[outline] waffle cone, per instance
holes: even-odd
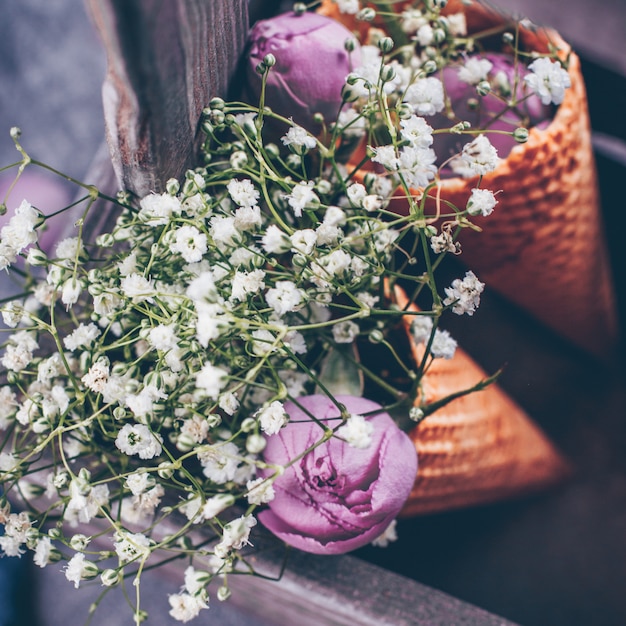
[[[556,32],[546,29],[532,30],[523,27],[519,32],[523,49],[547,53],[551,45],[558,49],[560,58],[567,61],[571,84],[553,119],[545,129],[531,128],[528,141],[515,147],[493,172],[484,176],[480,186],[498,192],[499,203],[491,216],[472,219],[483,231],[479,233],[464,228],[460,237],[463,252],[460,258],[491,288],[522,308],[563,337],[597,356],[605,357],[613,352],[618,338],[616,303],[602,223],[585,87],[578,58]],[[450,0],[446,8],[447,13],[465,12],[469,33],[484,30],[503,23],[508,18],[476,2],[466,7],[461,0]],[[450,178],[442,181],[440,197],[463,209],[478,179]],[[325,12],[354,28],[353,17],[336,15],[336,5],[325,3]],[[407,212],[406,201],[394,200],[391,205],[399,212]]]
[[[418,453],[419,469],[414,486],[402,512],[403,516],[440,512],[446,510],[483,504],[528,493],[557,483],[570,473],[569,465],[542,432],[523,411],[495,382],[486,388],[453,400],[428,417],[409,433]],[[458,349],[452,359],[434,359],[423,380],[423,399],[430,403],[441,399],[451,394],[471,387],[488,376],[463,350]],[[424,353],[424,347],[414,343],[409,330],[412,317],[408,316],[403,319],[415,361],[420,361]],[[400,307],[406,306],[407,300],[402,291],[396,290],[396,296]]]

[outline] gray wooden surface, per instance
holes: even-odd
[[[181,177],[187,169],[193,166],[198,146],[200,113],[212,96],[224,93],[234,71],[243,48],[247,31],[247,5],[245,0],[214,1],[192,0],[86,0],[103,42],[107,58],[107,73],[103,91],[107,138],[115,171],[122,187],[141,197],[152,191],[161,192],[167,179]]]

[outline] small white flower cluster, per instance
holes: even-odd
[[[553,104],[557,105],[562,103],[565,96],[565,90],[571,86],[571,80],[568,73],[558,61],[554,61],[544,57],[535,60],[528,66],[531,73],[525,77],[525,81],[529,88],[538,95],[544,105]]]
[[[23,250],[37,241],[38,237],[36,227],[42,223],[43,219],[41,215],[31,204],[24,200],[19,206],[7,224],[0,229],[0,270],[4,270],[16,261],[17,257]]]
[[[458,231],[495,210],[496,194],[480,186],[482,177],[498,167],[498,153],[482,131],[456,124],[454,132],[476,134],[449,165],[455,172],[478,180],[465,207],[453,207],[434,193],[443,176],[433,146],[435,116],[448,115],[449,101],[436,70],[445,65],[444,51],[451,49],[460,80],[480,88],[493,69],[487,60],[469,60],[459,67],[457,45],[467,30],[462,15],[441,16],[438,1],[426,9],[405,8],[398,21],[417,51],[411,59],[389,54],[389,42],[379,34],[361,49],[361,63],[346,80],[346,106],[324,136],[318,137],[266,109],[214,99],[204,116],[206,163],[133,204],[121,195],[115,221],[93,241],[83,241],[82,234],[59,241],[53,254],[43,248],[36,232],[45,219],[26,200],[0,230],[0,268],[9,270],[23,256],[28,294],[0,307],[8,329],[0,346],[0,478],[7,493],[28,501],[28,513],[12,513],[0,500],[0,550],[9,557],[32,551],[39,567],[61,559],[56,541],[70,549],[64,575],[75,585],[98,576],[104,586],[112,588],[141,567],[159,548],[193,557],[180,592],[170,596],[171,617],[186,623],[209,606],[208,585],[224,574],[236,571],[256,524],[255,510],[275,500],[274,477],[257,476],[266,442],[278,437],[289,422],[285,404],[333,385],[332,372],[338,356],[348,359],[352,386],[376,385],[378,364],[360,358],[375,342],[394,359],[400,358],[392,346],[406,311],[398,308],[394,288],[405,285],[410,293],[429,290],[436,308],[414,315],[410,328],[412,340],[424,346],[423,362],[404,365],[427,376],[429,359],[452,359],[458,344],[439,324],[442,315],[475,313],[484,286],[471,271],[441,291],[433,273],[441,254],[459,254]],[[560,65],[537,58],[525,83],[545,101],[560,102],[568,82]],[[335,430],[336,440],[363,451],[372,444],[372,425],[355,413]],[[112,539],[106,551],[86,550],[89,540],[75,529],[98,518]],[[175,511],[187,519],[184,536],[161,537],[161,524]],[[214,534],[194,555],[192,532],[202,525]],[[347,154],[363,135],[363,168],[347,163]],[[266,120],[282,125],[281,146],[267,141]],[[363,11],[358,0],[336,0],[343,14]],[[392,525],[376,543],[382,546],[396,537]],[[43,479],[43,490],[30,484],[33,473]],[[216,596],[225,599],[229,592],[225,581]],[[117,557],[115,568],[102,561]],[[409,391],[418,394],[420,380]]]

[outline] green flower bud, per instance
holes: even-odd
[[[371,331],[368,338],[370,342],[375,344],[380,343],[384,340],[384,336],[382,332],[380,330],[374,329],[376,330]]]
[[[510,32],[506,32],[502,35],[502,39],[505,44],[509,45],[513,45],[515,40],[514,34]]]
[[[258,434],[251,434],[246,441],[246,449],[249,453],[254,454],[258,454],[263,451],[266,446],[266,440],[262,435]]]
[[[489,82],[485,80],[479,83],[476,87],[476,92],[481,96],[486,96],[491,90],[491,86]]]
[[[217,599],[220,601],[224,601],[228,599],[230,597],[231,593],[230,589],[226,586],[222,586],[220,587],[219,587],[216,593]]]
[[[215,109],[210,111],[209,120],[214,126],[221,126],[225,121],[226,116],[223,111],[218,109]]]
[[[376,16],[376,10],[369,8],[365,8],[361,10],[356,14],[356,19],[361,21],[370,22],[374,20]]]
[[[529,130],[523,127],[519,127],[513,132],[513,136],[515,140],[519,143],[525,143],[529,137]]]
[[[72,549],[78,552],[82,552],[86,549],[90,542],[91,538],[83,534],[76,534],[71,537],[69,544]]]
[[[256,428],[256,421],[254,418],[250,417],[245,419],[244,419],[241,425],[241,428],[242,432],[247,433],[254,431]]]
[[[300,16],[307,12],[307,6],[305,3],[301,2],[296,2],[293,6],[293,12],[298,16]]]
[[[437,71],[438,67],[437,66],[437,62],[432,59],[428,59],[421,68],[428,74],[431,74]]]
[[[384,65],[381,69],[380,75],[382,82],[388,82],[392,81],[396,77],[396,73],[394,67],[389,65]]]
[[[160,478],[167,480],[171,478],[174,473],[174,469],[171,464],[172,463],[166,462],[161,462],[158,467],[157,472]]]
[[[120,583],[123,579],[123,575],[121,571],[116,570],[112,569],[107,569],[102,572],[100,577],[103,585],[107,587],[113,587]]]
[[[216,109],[223,110],[225,107],[225,102],[222,98],[218,97],[213,97],[209,103],[210,110],[211,109]]]
[[[90,561],[86,560],[83,565],[82,577],[86,579],[92,579],[96,577],[100,574],[100,570],[96,564]]]
[[[395,45],[393,39],[390,37],[382,37],[378,42],[378,47],[384,54],[388,53],[392,51]]]
[[[180,184],[178,180],[174,178],[171,178],[167,180],[165,187],[166,191],[169,195],[175,196],[179,192],[180,188]]]

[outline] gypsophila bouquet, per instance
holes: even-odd
[[[209,607],[209,585],[225,600],[231,575],[255,573],[247,548],[257,520],[288,544],[314,553],[331,554],[394,540],[394,521],[410,492],[418,468],[415,447],[404,431],[447,402],[428,403],[420,390],[434,360],[453,358],[457,343],[440,324],[447,314],[473,315],[484,286],[472,271],[441,287],[434,270],[448,253],[459,254],[458,232],[497,209],[496,194],[481,187],[481,176],[497,167],[498,151],[526,139],[528,127],[548,118],[547,104],[558,103],[567,82],[555,58],[540,57],[527,68],[512,31],[502,31],[512,58],[480,56],[481,37],[467,38],[462,14],[442,16],[443,1],[376,11],[355,1],[337,1],[337,8],[371,22],[380,17],[397,42],[380,28],[370,29],[361,44],[337,21],[302,9],[257,26],[251,33],[248,95],[240,103],[214,98],[203,113],[202,128],[206,136],[197,168],[164,183],[165,192],[135,199],[122,192],[114,200],[85,184],[84,214],[73,233],[46,249],[39,233],[59,218],[25,201],[1,222],[0,267],[21,278],[21,295],[4,297],[0,400],[1,553],[12,557],[30,551],[40,568],[63,560],[65,576],[76,586],[91,578],[110,588],[140,577],[143,570],[180,557],[188,562],[181,591],[170,596],[171,616],[185,623]],[[477,178],[467,206],[455,206],[440,196],[439,181],[453,173]],[[337,64],[309,73],[311,37],[316,30]],[[116,209],[106,231],[88,239],[82,228],[105,202]],[[21,156],[16,169],[39,166],[23,149],[16,128],[11,132]],[[485,387],[488,379],[469,389],[455,389],[454,397]],[[137,587],[135,622],[144,620]],[[408,347],[409,342],[421,345],[420,359]],[[458,120],[453,100],[465,109]]]

